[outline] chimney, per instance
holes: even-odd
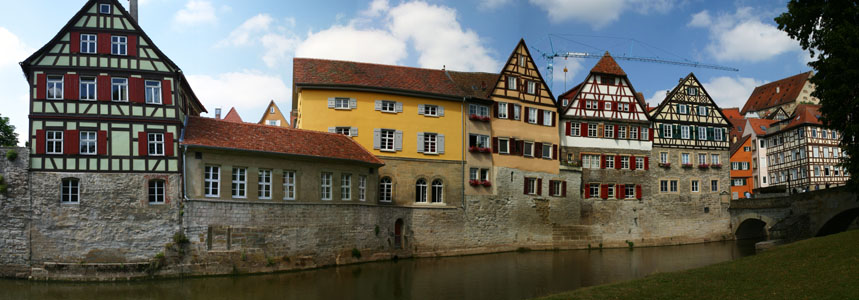
[[[221,119],[221,108],[215,108],[215,119]]]
[[[130,8],[129,12],[132,17],[135,21],[139,23],[138,14],[138,0],[129,0],[130,2],[129,8]]]

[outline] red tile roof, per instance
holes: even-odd
[[[722,111],[726,118],[743,119],[742,115],[740,113],[739,108],[723,108]]]
[[[750,139],[751,135],[746,135],[746,136],[739,138],[736,143],[733,143],[730,147],[729,152],[730,150],[730,155],[733,156],[737,150],[738,150],[743,147],[744,144]]]
[[[779,130],[785,130],[799,126],[805,124],[809,124],[822,125],[822,122],[820,120],[821,113],[819,111],[820,105],[804,104],[800,104],[795,107],[794,113],[791,117],[780,122],[781,123],[787,123]]]
[[[308,85],[375,88],[416,92],[457,97],[463,96],[463,91],[453,81],[444,70],[440,70],[378,64],[344,61],[304,58],[293,58],[293,81],[298,86]],[[486,84],[494,88],[495,82]]]
[[[490,96],[499,78],[499,74],[476,72],[467,72],[447,71],[447,72],[454,84],[458,86],[462,92],[462,95],[467,96],[484,99],[489,99]]]
[[[748,120],[749,124],[756,134],[757,135],[765,135],[767,130],[773,123],[778,122],[774,120],[754,118],[750,118],[746,120]]]
[[[623,70],[611,56],[609,52],[605,52],[604,56],[603,56],[591,70],[590,73],[598,73],[614,75],[622,76],[626,76],[626,74]]]
[[[742,110],[742,115],[752,111],[757,111],[795,101],[799,95],[807,79],[811,77],[813,73],[809,71],[760,86],[756,87],[744,106]]]
[[[181,145],[188,145],[273,153],[312,157],[354,161],[376,165],[384,165],[383,162],[349,137],[338,134],[262,125],[253,123],[243,123],[225,122],[211,118],[195,117],[191,116]]]
[[[234,107],[233,107],[223,119],[225,121],[233,122],[242,123],[243,121],[237,112]]]

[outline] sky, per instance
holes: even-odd
[[[615,56],[646,57],[678,61],[692,61],[736,68],[738,72],[664,64],[618,60],[636,90],[643,93],[649,105],[657,106],[680,79],[693,71],[720,107],[742,107],[755,86],[811,70],[806,64],[812,58],[774,24],[773,18],[786,11],[786,1],[762,0],[713,1],[695,0],[327,0],[303,1],[223,0],[139,0],[139,23],[156,45],[182,69],[196,94],[208,110],[235,107],[245,121],[257,122],[271,99],[285,112],[291,111],[292,85],[292,58],[297,57],[325,58],[463,71],[498,72],[520,39],[524,39],[555,96],[583,81],[597,59],[553,58],[554,71],[550,73],[547,68],[549,61],[542,54],[577,52],[600,54],[608,50]],[[27,84],[18,63],[49,41],[87,1],[83,0],[48,0],[28,1],[0,0],[4,9],[0,11],[0,87],[4,92],[0,102],[0,115],[10,117],[22,145],[28,125],[28,97]]]

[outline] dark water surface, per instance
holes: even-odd
[[[754,241],[730,241],[691,245],[628,249],[582,250],[547,252],[508,253],[442,258],[407,259],[396,262],[381,262],[297,272],[264,275],[163,280],[111,283],[53,283],[18,280],[0,280],[0,299],[197,299],[380,299],[526,299],[594,285],[640,278],[653,273],[691,269],[754,254]]]

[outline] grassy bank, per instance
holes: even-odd
[[[702,268],[679,272],[656,274],[637,280],[585,288],[546,297],[541,299],[802,299],[859,299],[859,230],[847,232],[820,238],[815,238],[781,246],[771,250],[751,256]]]

